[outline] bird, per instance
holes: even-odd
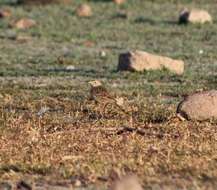
[[[109,92],[107,90],[102,84],[99,80],[93,80],[95,81],[90,81],[89,83],[91,86],[90,94],[90,98],[91,100],[95,100],[97,102],[101,100],[102,101],[106,101],[104,100],[110,101],[115,99],[109,94]]]
[[[126,114],[128,114],[124,108],[124,98],[122,97],[116,97],[110,93],[108,91],[99,80],[95,80],[87,82],[89,83],[91,87],[90,92],[90,100],[95,101],[96,104],[100,104],[100,105],[102,108],[103,113],[108,105],[114,105],[120,109],[120,110]]]

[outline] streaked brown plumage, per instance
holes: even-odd
[[[118,97],[112,96],[102,84],[100,81],[96,80],[94,81],[90,81],[89,84],[91,85],[90,96],[90,100],[94,100],[98,105],[99,103],[102,109],[102,113],[104,113],[105,110],[108,105],[114,105],[120,109],[123,112],[128,115],[129,115],[128,111],[125,110],[123,106],[124,102],[124,99],[122,97]]]
[[[90,81],[89,83],[91,86],[90,95],[90,99],[93,100],[97,101],[98,102],[102,102],[100,103],[115,100],[115,98],[110,95],[106,88],[102,85],[100,81],[94,80],[96,81]]]

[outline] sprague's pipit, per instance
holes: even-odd
[[[102,109],[105,110],[105,107],[110,104],[114,104],[115,105],[125,113],[127,113],[126,112],[123,107],[124,105],[124,98],[120,97],[116,97],[112,95],[108,91],[102,84],[100,81],[96,80],[92,81],[89,82],[89,83],[91,86],[90,95],[90,99],[95,101],[96,103],[101,104],[102,104]]]
[[[96,80],[92,81],[89,82],[89,83],[91,86],[90,95],[90,99],[100,103],[110,101],[115,100],[115,98],[111,96],[107,90],[102,84],[100,81]]]

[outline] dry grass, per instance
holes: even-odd
[[[84,184],[98,183],[107,182],[110,171],[115,168],[120,169],[122,173],[131,172],[137,173],[141,179],[145,187],[151,186],[154,184],[162,184],[166,186],[184,187],[188,188],[202,185],[215,183],[217,173],[215,169],[217,166],[216,148],[217,150],[216,131],[215,123],[209,122],[201,123],[183,122],[174,117],[175,107],[169,106],[155,105],[156,102],[150,101],[130,102],[125,109],[132,110],[128,115],[119,111],[119,108],[114,105],[110,105],[102,112],[102,105],[97,104],[81,94],[81,100],[72,99],[60,97],[46,97],[33,99],[32,93],[24,90],[16,93],[16,97],[13,91],[1,95],[1,112],[0,155],[1,166],[0,171],[2,180],[12,179],[25,174],[36,176],[46,176],[52,180],[72,179],[72,176],[78,176]],[[42,111],[40,116],[37,114],[42,107],[46,107],[51,109],[44,113]]]

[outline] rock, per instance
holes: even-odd
[[[180,13],[179,18],[179,23],[199,23],[203,24],[208,22],[212,22],[212,18],[210,14],[206,11],[205,10],[193,9],[190,11],[187,9],[185,9]]]
[[[201,49],[199,51],[200,56],[201,55],[205,52]]]
[[[211,91],[201,92],[191,95],[186,98],[178,105],[177,112],[180,115],[184,118],[188,120],[194,120],[201,121],[205,120],[212,119],[212,118],[217,119],[217,90],[213,90]]]
[[[110,189],[113,190],[143,190],[142,186],[140,184],[136,176],[133,175],[129,175],[115,181],[114,180],[114,184],[111,187]]]
[[[125,0],[113,0],[113,2],[119,5],[125,3]]]
[[[86,4],[84,4],[80,5],[77,9],[76,12],[79,17],[88,17],[92,16],[92,11],[90,6]]]
[[[81,181],[78,179],[76,181],[75,179],[74,186],[77,187],[81,187],[82,185]]]
[[[100,57],[106,57],[106,52],[103,50],[101,50],[100,53]]]
[[[28,29],[36,25],[36,22],[34,20],[26,18],[25,18],[18,20],[15,24],[14,26],[18,29]]]
[[[1,9],[0,12],[0,18],[10,17],[11,15],[11,11],[8,9]]]
[[[69,65],[65,68],[66,70],[67,71],[75,71],[76,70],[74,65]]]
[[[172,72],[181,75],[179,74],[183,74],[184,70],[184,62],[180,60],[176,60],[169,58],[151,54],[146,52],[140,51],[131,51],[126,53],[120,54],[119,59],[118,70],[121,71],[125,70],[132,71],[139,71],[152,70],[156,70],[165,68]]]

